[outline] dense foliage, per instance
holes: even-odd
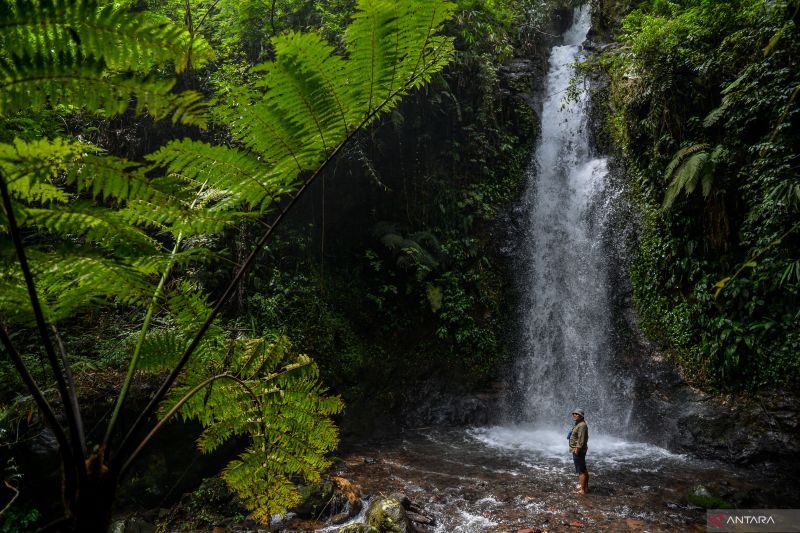
[[[612,79],[607,129],[622,151],[637,205],[642,215],[641,233],[631,273],[636,305],[644,332],[677,355],[690,377],[713,388],[728,389],[800,382],[800,172],[800,3],[795,1],[711,0],[648,1],[634,3],[635,8],[623,21],[618,47],[604,57]]]

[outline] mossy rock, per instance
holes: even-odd
[[[339,529],[337,533],[382,533],[374,527],[367,524],[359,523],[354,523],[343,527]]]
[[[368,513],[368,524],[378,529],[380,533],[409,533],[411,530],[406,512],[400,500],[396,498],[387,498],[383,499],[379,499],[371,503]]]
[[[731,509],[735,507],[732,504],[718,497],[713,495],[702,485],[697,485],[688,493],[688,501],[693,505],[707,509]]]

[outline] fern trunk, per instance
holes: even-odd
[[[63,530],[76,533],[108,533],[111,524],[113,504],[117,489],[119,476],[108,467],[101,452],[95,451],[87,461],[87,476],[79,481],[78,488],[73,498],[67,497],[66,502],[67,515],[69,521]]]

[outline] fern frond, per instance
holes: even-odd
[[[60,249],[55,254],[50,250],[42,251],[30,246],[27,250],[36,282],[42,307],[48,322],[54,323],[100,302],[116,302],[134,305],[142,305],[148,301],[148,296],[152,294],[152,285],[148,276],[119,260],[68,248]],[[6,309],[22,323],[32,323],[33,316],[29,301],[9,300],[8,304],[17,303],[19,307]],[[3,272],[3,277],[15,286],[14,295],[26,288],[19,268],[15,265]]]
[[[68,184],[75,184],[78,192],[89,191],[92,197],[105,200],[112,199],[119,201],[140,200],[149,200],[157,196],[163,197],[162,192],[153,187],[150,181],[146,177],[141,167],[127,160],[106,155],[87,154],[73,163],[68,169],[65,179]]]
[[[76,54],[64,53],[51,63],[41,57],[8,59],[0,57],[0,116],[33,109],[41,109],[48,105],[76,106],[105,117],[111,117],[123,113],[133,104],[136,113],[141,114],[146,110],[157,120],[172,116],[173,121],[204,127],[207,121],[201,95],[191,91],[176,94],[171,92],[175,80],[157,78],[153,76],[133,77],[126,74],[110,74],[101,59],[82,57]]]
[[[212,452],[234,436],[250,435],[251,447],[225,469],[224,477],[229,486],[243,498],[247,506],[258,516],[265,518],[299,499],[293,479],[299,477],[309,480],[318,479],[320,470],[329,464],[326,454],[334,449],[338,440],[337,430],[328,416],[341,412],[343,406],[339,397],[325,397],[325,390],[318,382],[319,370],[310,358],[304,355],[287,356],[288,342],[283,336],[272,339],[222,339],[218,336],[211,342],[217,347],[212,358],[201,362],[193,361],[161,409],[162,413],[183,398],[180,416],[185,419],[198,421],[205,427],[197,444],[203,453]],[[152,341],[158,353],[177,353],[180,343],[173,336]],[[183,397],[202,383],[208,384],[190,398]],[[226,373],[216,375],[221,370]]]
[[[246,212],[199,209],[177,204],[164,204],[137,200],[128,204],[125,208],[119,211],[119,216],[128,223],[153,228],[158,228],[165,232],[169,232],[176,236],[180,233],[184,238],[188,237],[218,233],[239,223],[242,219],[255,216]]]
[[[454,4],[447,2],[420,2],[381,0],[362,0],[345,35],[349,60],[347,64],[348,78],[352,80],[348,101],[361,103],[358,111],[362,117],[366,116],[380,105],[386,105],[391,108],[400,96],[428,80],[431,74],[438,71],[449,61],[452,50],[452,40],[439,34],[444,22],[450,18],[455,8]]]
[[[177,331],[173,330],[156,330],[149,333],[145,338],[141,347],[139,357],[138,368],[147,371],[161,371],[168,370],[173,367],[179,358],[189,341]]]
[[[713,174],[710,170],[722,148],[718,147],[714,152],[714,157],[710,156],[708,150],[710,145],[702,143],[682,148],[675,155],[667,167],[664,176],[665,181],[670,181],[665,193],[662,209],[669,210],[682,190],[688,195],[692,194],[696,188],[698,183],[702,184],[703,195],[708,197],[713,185]]]
[[[687,158],[692,155],[699,152],[704,152],[709,149],[709,145],[704,143],[700,143],[684,147],[677,151],[668,165],[664,173],[664,180],[668,182],[672,179],[674,173],[679,166],[682,165]]]
[[[30,202],[42,201],[42,197],[47,187],[42,188],[47,182],[51,182],[69,167],[69,162],[82,157],[84,153],[93,148],[83,143],[58,139],[51,141],[45,139],[29,142],[15,139],[13,144],[0,143],[0,169],[13,197],[23,201]],[[57,196],[64,201],[70,197],[67,193],[62,191],[61,195],[53,192],[47,196]]]
[[[131,70],[144,71],[172,62],[179,73],[185,69],[190,58],[198,67],[213,56],[212,51],[204,39],[191,36],[186,29],[165,20],[157,20],[150,14],[131,12],[118,4],[86,0],[9,0],[0,11],[0,42],[8,56],[24,57],[47,56],[54,58],[66,52],[79,51],[83,57],[96,56],[111,70],[124,71]]]
[[[243,89],[231,95],[232,105],[218,109],[218,115],[232,126],[233,136],[271,167],[271,181],[279,190],[290,191],[296,187],[298,175],[313,171],[357,128],[369,124],[379,116],[378,111],[390,112],[401,97],[422,84],[450,60],[453,40],[439,35],[443,22],[452,14],[453,4],[442,2],[364,0],[357,3],[357,13],[347,32],[345,58],[333,55],[333,48],[317,36],[292,33],[275,39],[276,61],[255,67],[254,74],[263,74],[263,79],[255,84],[256,89],[265,89],[264,93]]]
[[[675,200],[682,190],[688,195],[692,194],[706,169],[706,165],[709,159],[709,153],[701,151],[690,156],[683,161],[673,173],[673,179],[666,191],[663,205],[663,209],[667,210],[671,207]],[[703,185],[705,189],[706,186],[710,192],[710,185]]]
[[[351,103],[342,101],[345,84],[349,81],[343,74],[345,61],[339,56],[333,55],[333,47],[328,44],[317,34],[291,33],[273,40],[276,56],[275,61],[256,67],[253,72],[265,72],[265,77],[257,86],[268,88],[272,96],[271,101],[276,112],[287,117],[293,127],[293,135],[315,144],[320,144],[324,153],[328,154],[346,135],[349,128],[358,125],[347,122],[356,119],[347,107]]]
[[[206,185],[210,189],[234,197],[224,205],[229,209],[233,208],[238,204],[245,204],[263,211],[273,203],[277,197],[285,191],[271,183],[270,168],[250,154],[221,146],[212,146],[195,140],[185,139],[169,143],[156,152],[148,156],[149,160],[170,172]]]
[[[135,248],[141,251],[158,251],[161,247],[159,242],[129,223],[123,212],[95,209],[89,204],[78,202],[67,207],[41,208],[28,208],[24,210],[24,217],[21,221],[22,226],[46,230],[52,234],[66,238],[74,238],[83,237],[103,247],[112,249]]]

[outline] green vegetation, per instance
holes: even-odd
[[[232,437],[249,436],[250,447],[226,468],[223,477],[254,515],[263,520],[300,500],[293,479],[316,480],[338,438],[329,417],[343,408],[340,399],[325,397],[314,362],[292,351],[285,337],[229,333],[218,316],[264,244],[292,206],[353,135],[396,106],[403,96],[427,83],[450,59],[451,39],[437,35],[452,6],[437,2],[360,2],[344,35],[344,55],[315,34],[289,32],[271,39],[272,60],[250,69],[248,85],[229,87],[224,99],[214,100],[213,124],[228,131],[225,145],[190,139],[172,140],[137,162],[112,155],[84,139],[85,116],[96,114],[108,119],[124,113],[171,119],[186,126],[204,126],[210,121],[200,92],[172,92],[177,83],[168,66],[180,75],[211,57],[210,48],[190,22],[188,29],[126,8],[89,1],[74,3],[19,1],[0,11],[4,85],[0,86],[0,116],[12,123],[24,114],[57,112],[76,121],[74,134],[0,144],[0,190],[3,199],[4,267],[1,275],[2,345],[59,445],[63,467],[64,516],[60,528],[81,531],[106,531],[118,480],[156,431],[176,415],[200,421],[205,429],[198,442],[202,451],[213,451]],[[95,313],[115,309],[139,308],[144,315],[128,363],[128,370],[104,436],[87,441],[70,360],[56,327]],[[214,235],[275,212],[250,253],[212,307],[208,289],[191,280],[195,270],[214,264],[218,255],[207,244]],[[136,373],[142,371],[165,372],[166,379],[119,443],[118,419]],[[34,377],[6,327],[36,327],[45,356],[41,374]],[[64,407],[67,427],[62,427],[52,406],[56,396]],[[158,406],[160,421],[142,438],[141,433]],[[48,376],[55,381],[53,394],[35,382]],[[23,339],[34,331],[21,329]]]
[[[798,1],[683,0],[670,2],[654,0],[635,3],[635,9],[625,18],[618,38],[622,45],[602,58],[611,76],[607,130],[622,152],[636,203],[642,215],[641,233],[631,274],[636,306],[644,333],[675,353],[691,378],[712,388],[731,390],[800,383],[800,176],[800,134]]]

